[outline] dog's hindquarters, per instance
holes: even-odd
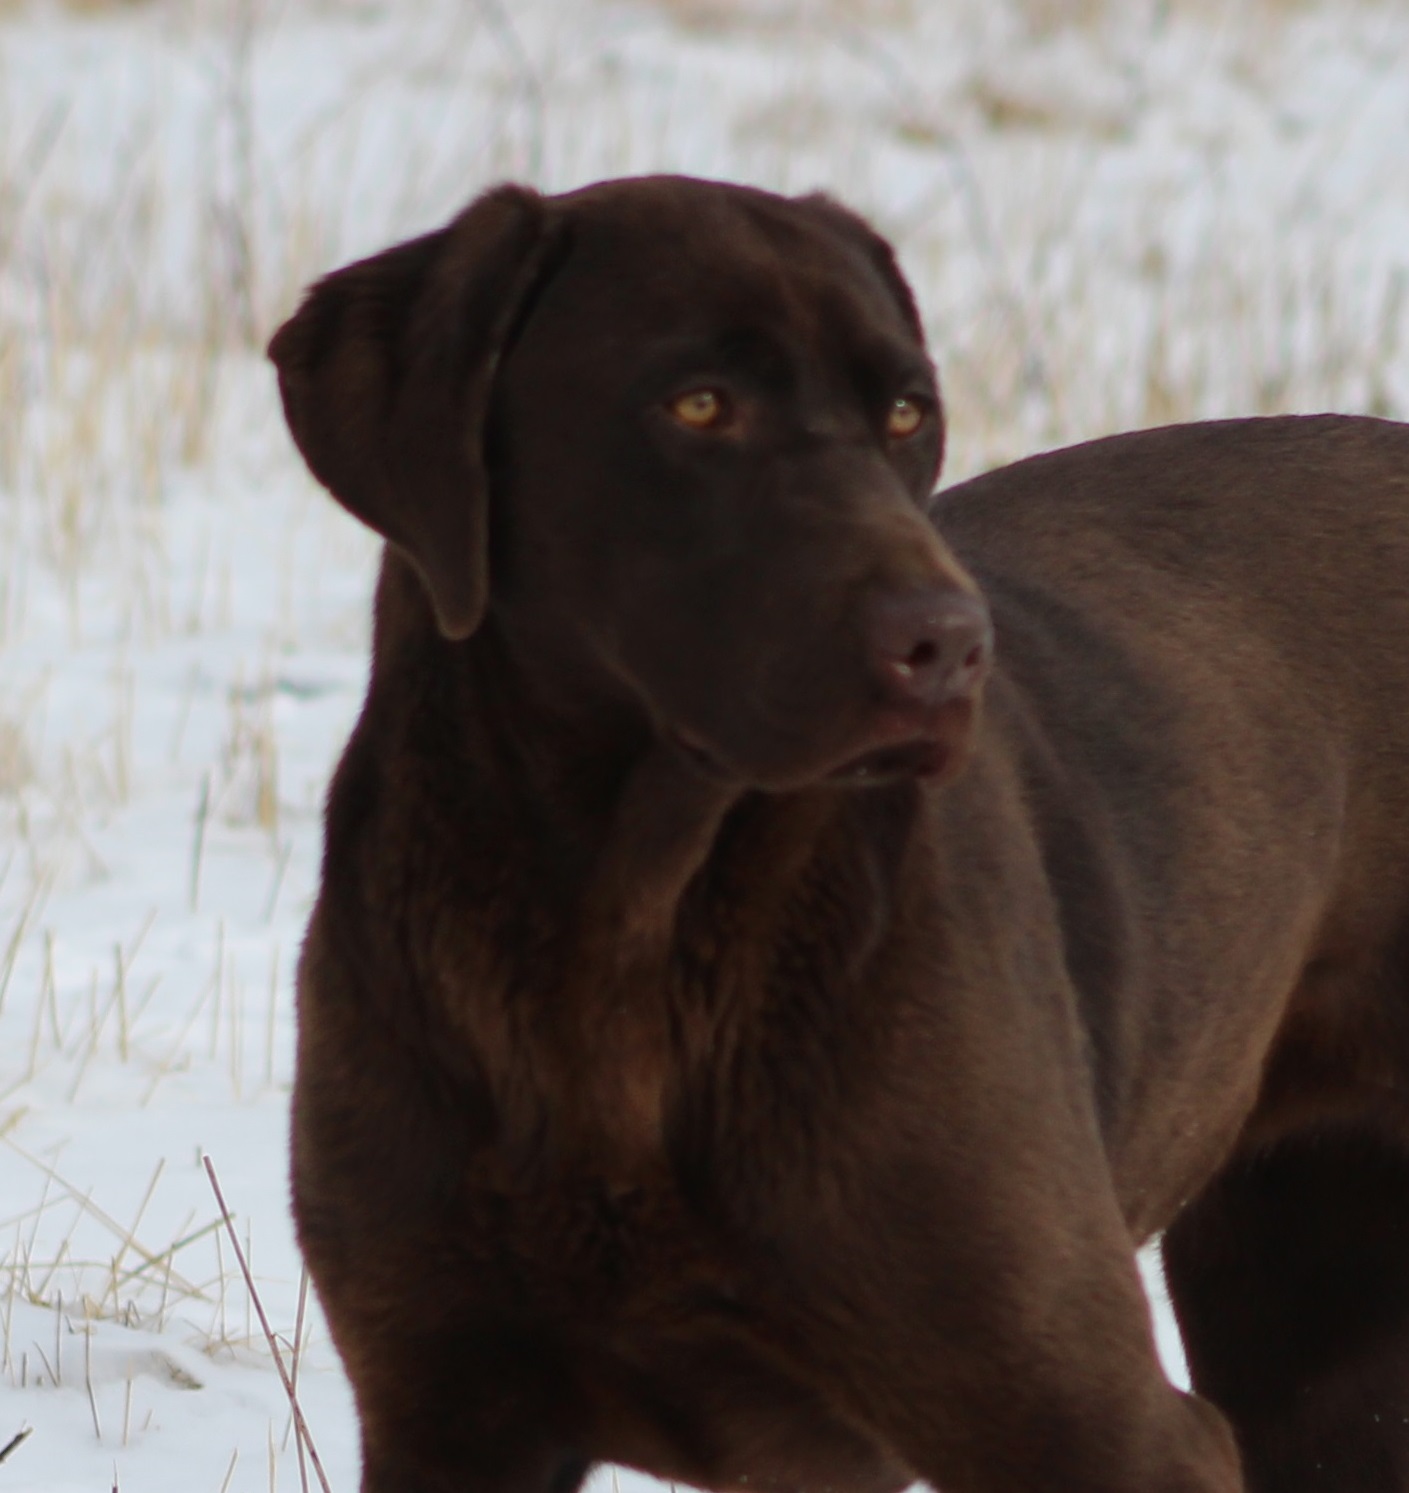
[[[1167,1277],[1185,1339],[1194,1382],[1234,1423],[1251,1493],[1386,1493],[1409,1486],[1409,1150],[1362,1132],[1302,1136],[1230,1167],[1176,1222],[1164,1242]]]

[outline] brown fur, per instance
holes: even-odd
[[[709,1487],[886,1491],[919,1476],[949,1493],[1380,1493],[1409,1488],[1409,838],[1409,429],[1336,417],[1230,422],[1126,435],[1018,464],[930,500],[942,428],[913,303],[885,244],[835,204],[660,177],[545,199],[512,187],[485,196],[445,230],[328,277],[272,344],[292,430],[316,475],[386,538],[368,702],[330,791],[324,876],[301,967],[293,1190],[302,1243],[359,1401],[367,1493],[569,1493],[599,1460]],[[1157,1364],[1133,1249],[1161,1228],[1200,1400],[1171,1390]],[[724,391],[731,417],[716,431],[683,429],[670,403],[699,386]],[[925,411],[913,437],[886,434],[896,397]],[[953,626],[963,643],[917,686]]]

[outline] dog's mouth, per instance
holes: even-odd
[[[874,748],[845,763],[828,774],[827,781],[859,786],[881,786],[906,779],[933,779],[942,776],[949,765],[953,754],[949,744],[931,737],[922,737],[910,741]]]
[[[701,772],[707,776],[732,781],[737,775],[731,772],[717,756],[695,738],[678,728],[672,728],[666,733],[676,749]]]
[[[935,781],[951,777],[964,756],[969,711],[946,711],[940,718],[900,736],[892,730],[881,730],[879,742],[873,734],[871,746],[834,766],[819,764],[815,772],[802,774],[788,786],[803,786],[809,781],[853,788],[882,787],[906,781]],[[736,782],[747,779],[694,735],[674,726],[666,732],[675,749],[701,773],[716,780]]]

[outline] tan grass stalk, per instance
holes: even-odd
[[[33,1428],[26,1426],[9,1439],[0,1450],[0,1464],[4,1464],[33,1432]]]
[[[202,1159],[219,1209],[257,1315],[288,1398],[295,1422],[296,1434],[307,1448],[308,1457],[324,1493],[332,1492],[303,1414],[293,1383],[287,1370],[243,1252],[211,1158],[206,1154]]]

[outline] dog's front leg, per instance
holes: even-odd
[[[1244,1486],[1232,1434],[1216,1409],[1171,1387],[1158,1362],[1149,1312],[1094,1108],[1089,1069],[1059,966],[1014,951],[1013,962],[1027,978],[1012,981],[996,958],[976,966],[980,979],[968,993],[956,960],[939,1001],[924,989],[892,1006],[870,1083],[807,1166],[771,1180],[769,1290],[791,1353],[838,1409],[943,1493],[1240,1493]]]
[[[793,1290],[792,1345],[837,1399],[837,1409],[867,1430],[941,1493],[1240,1493],[1244,1486],[1232,1434],[1216,1409],[1170,1386],[1158,1364],[1146,1302],[1129,1242],[1113,1203],[1092,1214],[1089,1200],[1063,1199],[1077,1213],[1053,1216],[1029,1197],[1003,1199],[977,1175],[956,1195],[956,1178],[916,1163],[876,1169],[872,1185],[849,1206],[855,1226],[817,1230],[785,1251]]]
[[[572,1445],[557,1416],[551,1357],[530,1337],[500,1325],[447,1321],[439,1331],[424,1322],[411,1331],[383,1324],[378,1336],[341,1337],[357,1400],[362,1437],[362,1493],[575,1493],[590,1471],[590,1460]]]

